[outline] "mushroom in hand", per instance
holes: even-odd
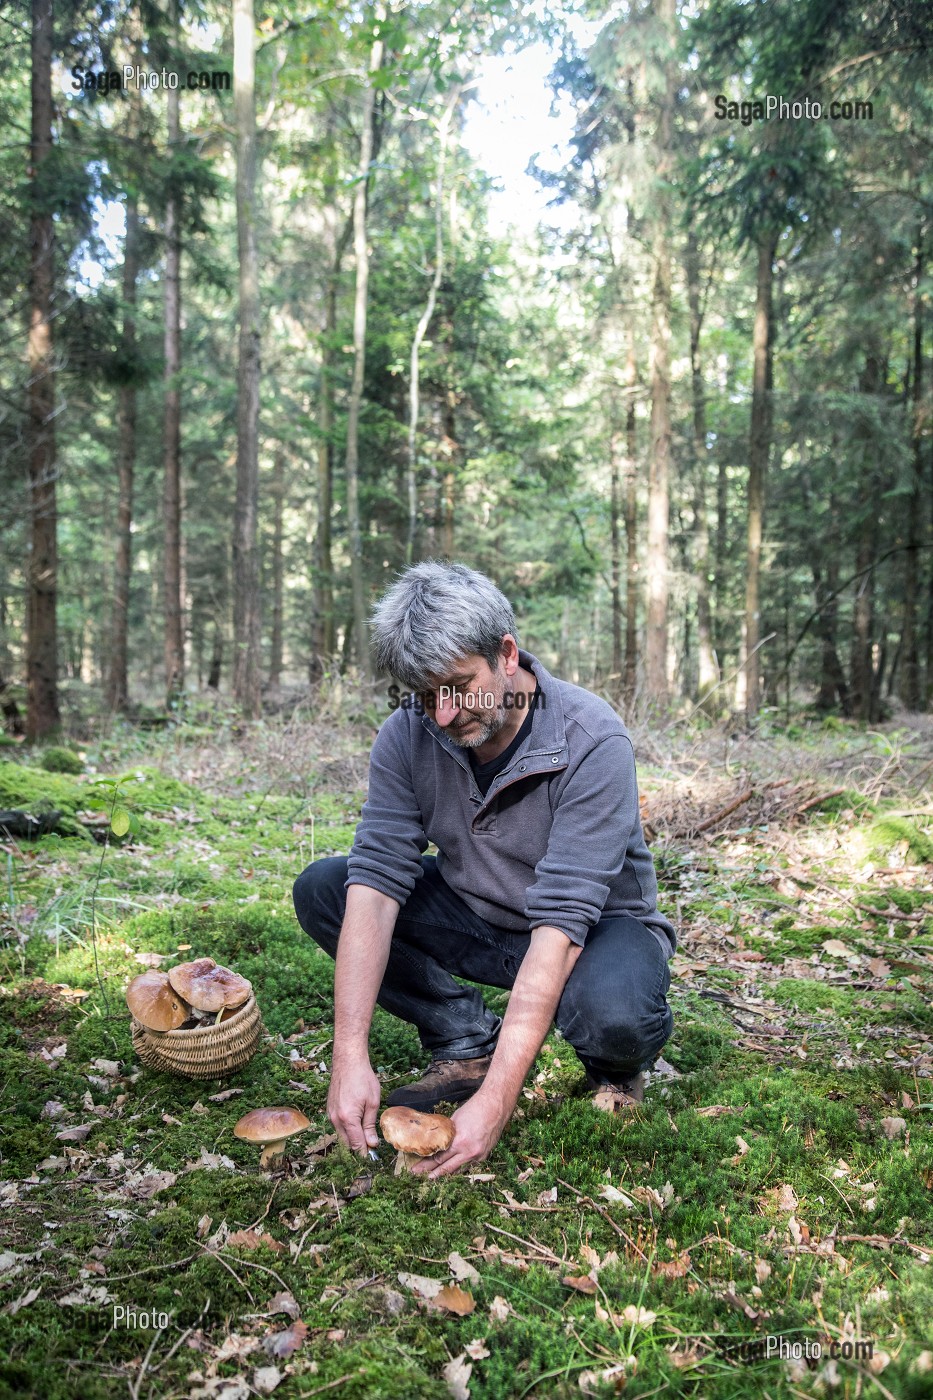
[[[455,1126],[451,1118],[442,1115],[425,1113],[406,1107],[393,1107],[385,1110],[380,1117],[380,1128],[386,1140],[398,1150],[394,1174],[398,1175],[409,1170],[421,1158],[432,1156],[448,1148],[455,1137]]]
[[[150,970],[138,975],[131,980],[126,991],[126,999],[128,1007],[136,1021],[150,1030],[166,1032],[180,1027],[188,1016],[190,1009],[179,993],[174,990],[166,973]]]
[[[243,1140],[264,1145],[260,1158],[260,1166],[264,1169],[284,1154],[286,1138],[311,1126],[309,1119],[298,1110],[288,1107],[275,1107],[263,1109],[255,1109],[242,1116],[233,1129],[234,1135]]]

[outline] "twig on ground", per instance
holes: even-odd
[[[247,1286],[219,1253],[211,1250],[204,1250],[201,1257],[205,1257],[214,1259],[219,1263],[233,1276],[235,1280],[243,1289],[253,1306],[256,1307],[256,1301],[251,1292]]]
[[[607,1210],[601,1206],[588,1195],[579,1190],[560,1178],[555,1178],[559,1183],[569,1189],[604,1218],[607,1222],[616,1232],[643,1261],[648,1262],[648,1258],[640,1248],[609,1214]]]
[[[794,815],[799,816],[803,814],[809,810],[834,797],[843,795],[848,789],[840,787],[827,792],[823,793],[811,798],[796,808]]]
[[[551,1259],[554,1263],[559,1265],[563,1262],[549,1249],[536,1242],[527,1240],[490,1223],[484,1222],[483,1228],[499,1233],[528,1248]]]
[[[148,1364],[156,1344],[164,1329],[164,1325],[160,1325],[153,1337],[142,1363],[138,1374],[134,1382],[128,1382],[131,1400],[138,1400],[140,1387],[147,1370]]]

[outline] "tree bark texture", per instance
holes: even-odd
[[[874,565],[877,547],[877,504],[876,495],[878,442],[876,425],[877,403],[883,383],[881,355],[873,348],[866,353],[865,363],[859,378],[859,390],[865,397],[865,404],[855,436],[861,442],[863,455],[859,472],[861,488],[857,504],[856,571],[861,576],[857,579],[854,609],[854,632],[851,661],[851,701],[854,718],[873,723],[877,718],[875,698],[878,691],[873,654],[874,612]]]
[[[454,87],[438,125],[438,145],[435,202],[435,240],[433,273],[425,306],[415,329],[410,350],[409,393],[409,416],[406,470],[406,490],[408,506],[405,558],[408,565],[414,560],[417,544],[418,518],[417,435],[420,402],[420,354],[422,344],[434,314],[438,293],[444,273],[445,252],[444,241],[444,194],[446,161],[451,121],[460,95],[460,87]]]
[[[164,656],[167,705],[171,708],[184,688],[184,647],[181,588],[181,301],[180,269],[181,245],[178,200],[173,190],[167,202],[165,212],[164,328],[164,405],[163,558]],[[181,136],[179,90],[168,89],[166,95],[169,160],[173,159],[179,148]],[[178,9],[176,0],[173,9],[173,38],[177,39]]]
[[[55,425],[55,389],[51,316],[54,284],[54,227],[47,193],[42,186],[42,171],[52,151],[52,104],[51,71],[53,35],[52,0],[32,0],[30,173],[33,181],[33,209],[30,219],[27,428],[30,496],[30,547],[28,578],[26,668],[27,676],[27,739],[32,742],[55,732],[60,722],[57,682],[57,463]]]
[[[671,446],[671,392],[670,369],[671,264],[670,243],[672,220],[669,187],[672,165],[673,111],[676,91],[673,52],[664,52],[664,93],[661,99],[654,154],[658,190],[656,195],[652,247],[653,278],[651,344],[649,358],[651,413],[648,490],[646,685],[650,701],[662,707],[668,699],[668,563],[669,485]],[[675,0],[656,0],[656,10],[666,51],[674,42]]]
[[[694,518],[693,579],[696,602],[698,661],[698,695],[701,699],[718,685],[720,675],[713,644],[709,581],[710,569],[706,482],[708,466],[706,400],[701,354],[701,339],[703,312],[701,298],[699,249],[695,234],[690,230],[687,236],[686,263],[688,299],[690,318],[690,343],[693,425],[693,512]]]
[[[774,235],[768,231],[759,241],[756,286],[756,304],[753,335],[753,372],[749,454],[745,611],[742,654],[736,696],[736,708],[744,710],[747,720],[757,717],[761,702],[761,665],[759,647],[761,636],[760,601],[760,576],[766,477],[772,429],[771,360],[773,265],[776,242]]]
[[[638,591],[637,490],[637,444],[635,396],[637,381],[637,372],[634,340],[630,337],[626,369],[625,453],[623,472],[624,498],[624,524],[626,547],[625,644],[622,687],[623,702],[629,711],[634,704],[637,688],[638,637],[637,626]]]
[[[122,280],[123,317],[121,348],[125,378],[119,386],[117,400],[117,440],[118,506],[112,614],[112,630],[107,692],[107,707],[114,712],[124,712],[128,704],[128,623],[132,554],[132,531],[137,410],[136,367],[136,291],[139,266],[139,225],[138,202],[135,193],[129,193],[126,207],[126,226]]]
[[[921,709],[921,676],[919,646],[920,551],[922,527],[923,493],[922,487],[923,475],[922,444],[923,440],[923,312],[922,285],[924,273],[923,239],[924,231],[922,219],[918,221],[914,290],[912,376],[910,407],[910,436],[912,447],[912,486],[907,513],[907,546],[904,557],[904,596],[901,641],[901,672],[900,695],[906,709],[914,711]]]
[[[273,599],[269,670],[268,677],[270,686],[276,686],[280,683],[283,667],[284,573],[283,549],[284,545],[285,461],[284,450],[279,446],[274,456],[272,489],[273,505],[272,567],[272,595]]]
[[[232,556],[233,574],[234,650],[233,687],[235,700],[245,717],[256,718],[260,715],[261,693],[260,668],[261,628],[258,532],[259,458],[260,316],[258,258],[256,234],[256,192],[257,158],[255,98],[255,33],[253,0],[233,0],[234,57],[234,105],[236,129],[236,194],[239,288],[236,497]]]
[[[367,236],[367,195],[373,151],[375,107],[375,88],[373,82],[368,81],[363,94],[360,154],[353,210],[353,241],[356,268],[353,325],[354,362],[347,421],[346,470],[347,507],[353,614],[353,638],[358,666],[364,678],[369,674],[368,631],[366,615],[359,491],[359,426],[365,374],[365,349],[367,320],[369,259]],[[382,66],[384,46],[380,31],[386,12],[380,0],[375,9],[374,37],[370,52],[369,73],[374,75]]]

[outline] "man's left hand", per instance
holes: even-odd
[[[455,1126],[455,1136],[450,1148],[412,1166],[412,1174],[425,1175],[435,1178],[453,1173],[465,1166],[483,1159],[493,1150],[511,1116],[511,1112],[483,1097],[479,1090],[453,1113],[452,1120]]]

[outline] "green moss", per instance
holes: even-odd
[[[933,863],[933,840],[912,818],[896,816],[887,816],[877,820],[867,829],[866,838],[870,850],[877,856],[883,858],[895,847],[906,842],[909,855],[914,863]]]
[[[81,774],[84,770],[84,763],[78,754],[69,749],[60,747],[50,747],[43,751],[40,759],[41,767],[47,772],[70,774]]]

